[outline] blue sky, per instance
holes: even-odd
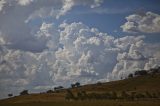
[[[155,13],[160,14],[160,1],[158,0],[121,0],[117,1],[113,0],[104,0],[104,3],[99,7],[94,10],[104,11],[104,13],[98,13],[92,9],[90,8],[81,6],[75,7],[65,16],[60,18],[60,22],[63,22],[61,21],[65,20],[70,23],[74,22],[78,22],[80,21],[91,27],[94,27],[99,29],[100,31],[105,32],[111,35],[116,37],[120,37],[128,35],[135,35],[122,32],[122,30],[120,27],[121,25],[125,23],[126,20],[125,17],[131,14],[138,13],[144,13],[148,11],[154,12]],[[160,42],[160,40],[159,33],[146,34],[145,32],[147,42],[156,43]],[[145,34],[143,33],[139,33],[143,35]],[[55,21],[54,19],[53,22]],[[154,36],[149,36],[152,35]]]
[[[136,35],[123,32],[120,26],[124,24],[126,21],[125,17],[131,14],[138,13],[144,13],[148,11],[154,12],[155,13],[160,14],[160,1],[158,0],[121,0],[117,1],[113,0],[104,0],[104,2],[101,6],[94,9],[84,6],[76,6],[64,16],[60,17],[58,20],[51,17],[49,17],[42,19],[37,19],[33,21],[32,25],[34,24],[38,24],[40,25],[44,20],[47,22],[52,22],[56,24],[54,25],[58,25],[64,21],[69,22],[67,23],[77,22],[81,22],[89,26],[89,27],[93,27],[98,28],[101,32],[105,32],[112,36],[117,37],[121,37],[129,35]],[[160,38],[159,33],[145,34],[147,33],[139,33],[139,35],[147,35],[145,41],[151,43],[158,43],[160,42]]]

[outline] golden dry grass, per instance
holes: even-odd
[[[8,99],[2,100],[0,100],[0,106],[90,106],[88,105],[93,106],[160,106],[160,100],[156,99],[144,100],[128,101],[120,100],[105,100],[79,101],[67,101],[64,99],[65,95],[65,90],[63,90],[58,93],[53,93],[49,94],[45,93],[41,94],[32,94],[14,97]],[[76,93],[77,91],[81,91],[83,90],[87,92],[87,93],[92,92],[104,92],[117,91],[115,92],[128,91],[126,92],[134,91],[142,93],[147,91],[152,92],[160,92],[160,75],[156,75],[152,76],[150,75],[146,75],[148,76],[144,76],[133,78],[117,81],[110,82],[106,83],[103,83],[99,85],[95,84],[85,85],[81,87],[71,89],[72,92]]]

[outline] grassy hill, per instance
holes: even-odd
[[[153,99],[141,99],[132,101],[130,100],[85,100],[83,101],[79,100],[75,101],[71,100],[72,101],[66,101],[65,98],[66,93],[66,89],[65,89],[58,92],[50,93],[35,94],[23,95],[10,98],[2,100],[0,100],[0,104],[7,106],[11,105],[12,106],[36,106],[55,106],[85,106],[89,105],[96,106],[130,106],[128,105],[133,106],[160,106],[160,100],[159,98]],[[128,92],[128,93],[131,92],[145,93],[147,91],[151,93],[153,93],[160,94],[160,74],[156,74],[154,75],[149,75],[141,76],[133,78],[130,78],[122,80],[109,82],[104,83],[90,84],[74,88],[70,88],[70,91],[73,92],[74,95],[76,95],[76,93],[80,91],[84,91],[88,93],[100,93],[111,92],[115,91],[118,94],[123,91]]]

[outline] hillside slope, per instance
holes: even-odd
[[[74,93],[78,92],[79,91],[86,91],[87,93],[90,92],[109,92],[114,91],[118,92],[125,91],[129,92],[131,91],[142,92],[142,93],[147,91],[152,92],[160,92],[160,74],[158,74],[153,76],[149,75],[132,78],[125,79],[123,80],[108,82],[104,83],[94,84],[85,85],[80,87],[74,88],[70,88],[70,90]],[[0,104],[11,103],[25,103],[42,102],[52,102],[65,101],[65,97],[66,91],[65,89],[57,93],[47,93],[37,94],[33,94],[18,96],[2,100],[0,100]]]

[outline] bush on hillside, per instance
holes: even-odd
[[[22,90],[24,91],[20,92],[20,95],[28,95],[28,93],[29,95],[28,90]]]

